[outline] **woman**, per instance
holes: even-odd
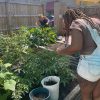
[[[82,96],[82,100],[100,100],[100,36],[99,32],[100,32],[99,26],[100,24],[100,20],[95,18],[91,18],[87,16],[79,10],[68,9],[63,16],[65,27],[67,33],[67,37],[70,36],[71,36],[71,44],[69,45],[66,44],[68,42],[65,42],[65,45],[60,47],[56,50],[58,54],[62,54],[71,55],[77,52],[80,52],[80,56],[81,55],[77,69],[79,85],[80,85]]]
[[[39,18],[39,25],[42,27],[48,27],[49,25],[49,19],[45,16],[41,15],[37,18]]]

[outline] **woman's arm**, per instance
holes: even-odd
[[[77,30],[73,29],[75,30],[73,30],[70,32],[71,38],[71,44],[67,47],[64,46],[64,45],[57,48],[56,52],[59,54],[63,55],[67,54],[65,55],[70,55],[76,53],[76,52],[81,50],[83,45],[83,39],[81,31]]]

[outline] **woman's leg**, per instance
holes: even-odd
[[[94,99],[92,100],[100,100],[100,79],[97,83],[96,87],[94,89],[93,93],[93,97]]]
[[[78,80],[80,87],[82,96],[82,100],[93,100],[92,97],[93,99],[93,94],[92,96],[93,92],[93,91],[97,83],[95,82],[91,82],[84,79],[78,75]]]

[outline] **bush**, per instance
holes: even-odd
[[[49,44],[57,42],[56,41],[56,37],[57,37],[56,33],[53,28],[49,27],[43,28],[39,27],[37,28],[33,28],[30,30],[31,36],[31,40],[34,46],[45,46]]]
[[[50,75],[56,75],[60,77],[61,79],[61,83],[65,84],[64,85],[74,78],[74,76],[73,72],[70,67],[69,64],[70,64],[69,57],[65,56],[60,56],[58,55],[54,52],[43,50],[36,52],[36,54],[32,55],[34,54],[30,54],[28,58],[28,60],[24,66],[25,76],[31,81],[29,82],[33,82],[35,84],[39,84],[41,82],[42,78],[43,78]]]
[[[29,39],[30,35],[30,34],[27,28],[26,27],[22,27],[18,30],[17,34],[13,33],[11,36],[7,35],[0,35],[0,49],[1,53],[0,51],[1,56],[4,61],[4,63],[7,62],[14,64],[18,62],[19,60],[20,62],[24,54],[25,55],[27,53],[28,47],[29,45],[30,47],[31,43]]]
[[[17,34],[13,33],[13,34],[9,36],[10,35],[0,35],[0,57],[3,61],[5,63],[10,63],[13,65],[9,68],[8,68],[5,70],[6,72],[1,72],[1,71],[0,69],[0,74],[5,74],[3,75],[7,74],[5,73],[10,71],[11,74],[10,75],[9,79],[13,80],[12,79],[13,74],[14,76],[17,78],[13,79],[16,81],[15,90],[11,92],[12,94],[12,98],[16,99],[14,100],[18,100],[22,97],[21,96],[23,93],[28,91],[29,85],[27,82],[27,80],[23,78],[19,75],[23,73],[22,68],[22,66],[24,62],[25,61],[24,56],[27,56],[27,53],[31,50],[27,48],[29,47],[27,46],[31,46],[29,45],[31,44],[29,39],[30,35],[30,34],[27,28],[25,27],[21,27],[20,30],[17,31]],[[4,90],[6,89],[4,88],[3,88]],[[7,77],[6,75],[5,77]],[[6,91],[8,91],[7,89]],[[2,84],[1,85],[2,87]]]
[[[12,64],[6,63],[8,64],[3,64],[2,60],[0,60],[0,92],[2,89],[2,91],[6,90],[6,92],[2,93],[2,96],[0,93],[0,97],[2,100],[6,100],[7,96],[11,94],[10,93],[11,91],[15,91],[16,80],[15,82],[15,80],[16,78],[14,74],[7,69],[12,66],[10,65]]]

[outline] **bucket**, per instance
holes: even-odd
[[[59,98],[59,88],[60,78],[56,76],[47,76],[49,77],[45,77],[41,82],[42,86],[47,89],[49,90],[50,94],[50,100],[58,100]]]
[[[41,87],[34,89],[29,93],[29,96],[30,100],[50,100],[50,94],[48,90],[48,89]]]

